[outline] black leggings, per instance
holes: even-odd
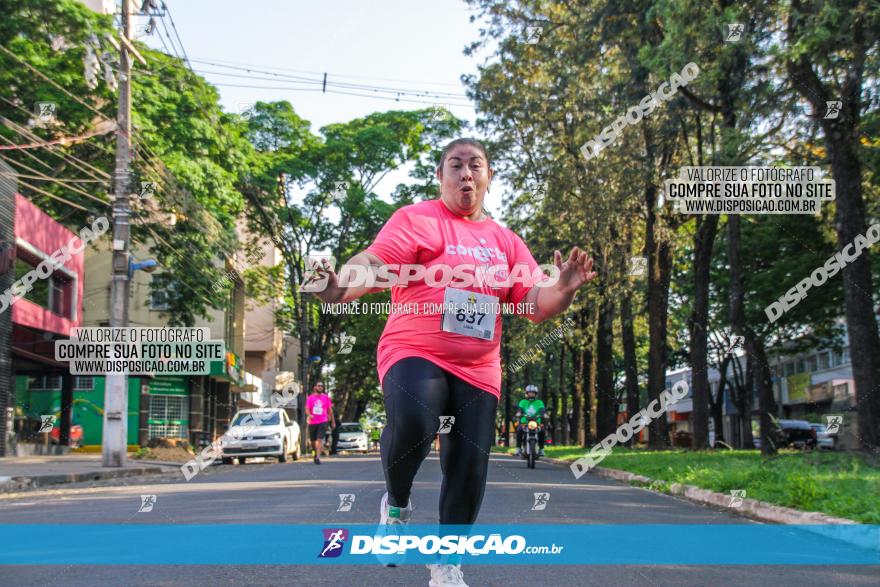
[[[411,357],[396,362],[387,372],[382,382],[387,422],[380,439],[381,455],[390,505],[406,508],[417,471],[429,452],[443,416],[455,416],[451,431],[441,435],[440,459],[443,478],[440,495],[440,524],[472,524],[476,519],[484,493],[487,476],[489,453],[495,434],[494,422],[497,403],[495,396],[462,380],[423,358]]]

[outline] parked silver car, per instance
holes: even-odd
[[[828,449],[835,449],[835,435],[828,434],[826,425],[819,423],[811,423],[810,426],[816,433],[818,445],[819,448]]]
[[[344,422],[339,425],[339,437],[337,446],[337,450],[354,450],[367,453],[369,449],[368,438],[366,433],[358,422]]]

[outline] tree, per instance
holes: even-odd
[[[835,220],[838,247],[842,249],[866,232],[866,209],[862,194],[862,162],[864,148],[861,143],[863,111],[871,104],[865,97],[866,82],[876,83],[878,72],[877,49],[880,44],[880,8],[876,3],[857,0],[818,2],[793,0],[785,17],[785,44],[781,55],[791,84],[811,104],[814,118],[822,117],[819,121],[836,185]],[[844,285],[845,309],[857,399],[860,442],[866,450],[880,451],[880,341],[874,307],[876,289],[872,285],[872,273],[869,257],[865,254],[846,265],[841,271]],[[840,113],[835,117],[829,116],[829,101],[840,102]]]

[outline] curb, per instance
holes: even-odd
[[[129,477],[150,474],[163,473],[164,469],[160,467],[140,467],[109,471],[97,471],[81,473],[46,475],[38,475],[30,477],[0,477],[0,493],[7,493],[59,484]]]
[[[876,529],[866,526],[855,536],[851,525],[863,526],[858,522],[848,519],[829,516],[819,512],[807,512],[756,500],[744,498],[740,507],[730,508],[730,495],[715,492],[690,485],[655,480],[648,477],[621,470],[599,467],[595,467],[590,471],[601,477],[632,484],[649,485],[655,482],[666,486],[671,494],[699,504],[712,506],[727,510],[759,521],[784,525],[799,525],[804,530],[867,549],[877,549],[880,542]],[[570,467],[571,461],[544,457],[542,460]],[[650,487],[642,487],[651,491],[661,493]],[[840,526],[847,526],[845,533]]]

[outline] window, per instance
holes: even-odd
[[[187,438],[189,433],[188,426],[189,411],[188,406],[189,396],[150,395],[148,427],[149,438]]]
[[[28,388],[30,390],[60,390],[62,386],[61,375],[47,376],[41,376],[29,377]]]
[[[815,355],[808,356],[805,362],[806,364],[806,372],[813,372],[817,370],[817,360]]]
[[[797,362],[796,360],[795,374],[799,374],[804,373],[805,369],[805,364],[803,360],[798,360]]]
[[[94,386],[93,376],[75,376],[74,381],[74,390],[92,390]]]
[[[850,363],[850,352],[848,348],[847,348],[842,351],[842,357],[841,362],[842,364],[846,364]]]
[[[72,297],[74,293],[73,280],[66,276],[60,271],[54,271],[47,279],[37,279],[32,282],[30,289],[24,296],[25,299],[63,317],[72,318]],[[14,281],[18,280],[28,273],[36,269],[41,261],[36,259],[33,255],[19,249],[14,266]]]
[[[790,376],[794,374],[794,363],[792,362],[788,362],[784,364],[784,376],[786,377]]]
[[[163,311],[169,309],[169,295],[173,288],[173,283],[168,274],[153,274],[151,281],[150,300],[149,304],[150,310],[157,311]]]
[[[822,370],[830,368],[830,352],[824,351],[817,355],[818,366],[818,370]]]

